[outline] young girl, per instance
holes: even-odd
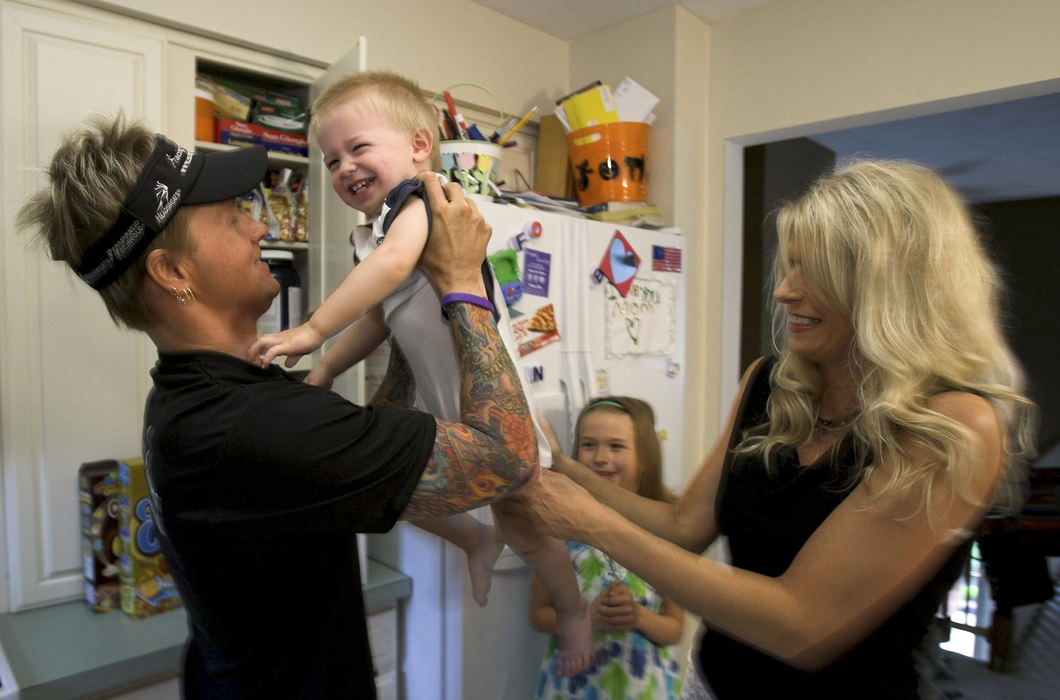
[[[535,697],[553,699],[623,698],[627,699],[679,697],[681,693],[681,676],[671,645],[679,643],[683,630],[683,610],[605,554],[580,542],[566,543],[583,593],[589,599],[594,641],[592,665],[584,671],[564,678],[556,673],[557,649],[554,638],[542,663]],[[612,396],[595,399],[585,406],[577,421],[574,444],[577,461],[591,468],[599,476],[641,496],[660,501],[672,501],[672,496],[661,482],[661,452],[654,429],[655,419],[651,405],[632,397]],[[556,612],[540,579],[535,575],[531,592],[530,617],[532,627],[540,633],[555,634]],[[556,456],[560,449],[550,425],[540,419]]]
[[[311,132],[319,145],[334,190],[343,202],[367,215],[373,222],[354,231],[353,238],[359,263],[302,326],[263,336],[249,349],[248,361],[266,366],[277,356],[286,355],[288,368],[302,355],[317,350],[326,339],[344,331],[341,339],[327,351],[306,381],[329,389],[334,378],[367,356],[392,333],[412,373],[417,407],[449,422],[460,417],[461,387],[456,351],[446,317],[438,310],[449,302],[439,298],[425,274],[415,267],[428,238],[430,225],[423,182],[414,178],[438,164],[435,114],[414,83],[398,74],[380,71],[353,73],[330,86],[313,102]],[[539,536],[532,527],[506,519],[502,503],[491,509],[508,545],[543,575],[554,604],[559,608],[560,673],[576,673],[588,665],[591,633],[586,604],[580,596],[561,541]],[[484,607],[490,584],[490,570],[503,545],[471,515],[445,517],[441,508],[438,517],[419,519],[414,524],[457,545],[467,553],[473,598]],[[459,294],[459,300],[483,307],[494,313],[499,333],[512,358],[515,345],[500,288],[484,264],[482,288],[498,302],[496,308],[486,296]],[[538,462],[546,468],[551,463],[544,435],[538,430]]]

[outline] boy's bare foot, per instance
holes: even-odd
[[[577,674],[589,668],[592,661],[592,627],[588,603],[581,597],[579,609],[573,613],[557,610],[556,631],[555,633],[558,651],[554,664],[555,673],[559,676],[568,676]]]
[[[476,546],[466,551],[472,597],[480,607],[486,607],[488,600],[488,594],[491,588],[492,569],[505,545],[496,528],[484,525],[479,530]]]

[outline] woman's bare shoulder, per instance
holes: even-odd
[[[933,396],[928,402],[928,408],[960,423],[980,437],[998,436],[1000,429],[998,417],[992,405],[985,397],[967,391],[948,391]]]

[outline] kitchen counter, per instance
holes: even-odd
[[[136,621],[121,612],[93,613],[81,600],[0,616],[0,698],[10,697],[17,690],[21,699],[65,698],[99,694],[176,675],[179,668],[181,652],[187,636],[187,617],[181,608]],[[364,594],[366,610],[370,613],[389,607],[411,593],[412,579],[369,558]]]

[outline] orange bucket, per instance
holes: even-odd
[[[568,151],[574,175],[576,193],[580,206],[587,207],[609,202],[647,201],[647,174],[650,125],[642,122],[613,122],[587,127],[567,134]]]

